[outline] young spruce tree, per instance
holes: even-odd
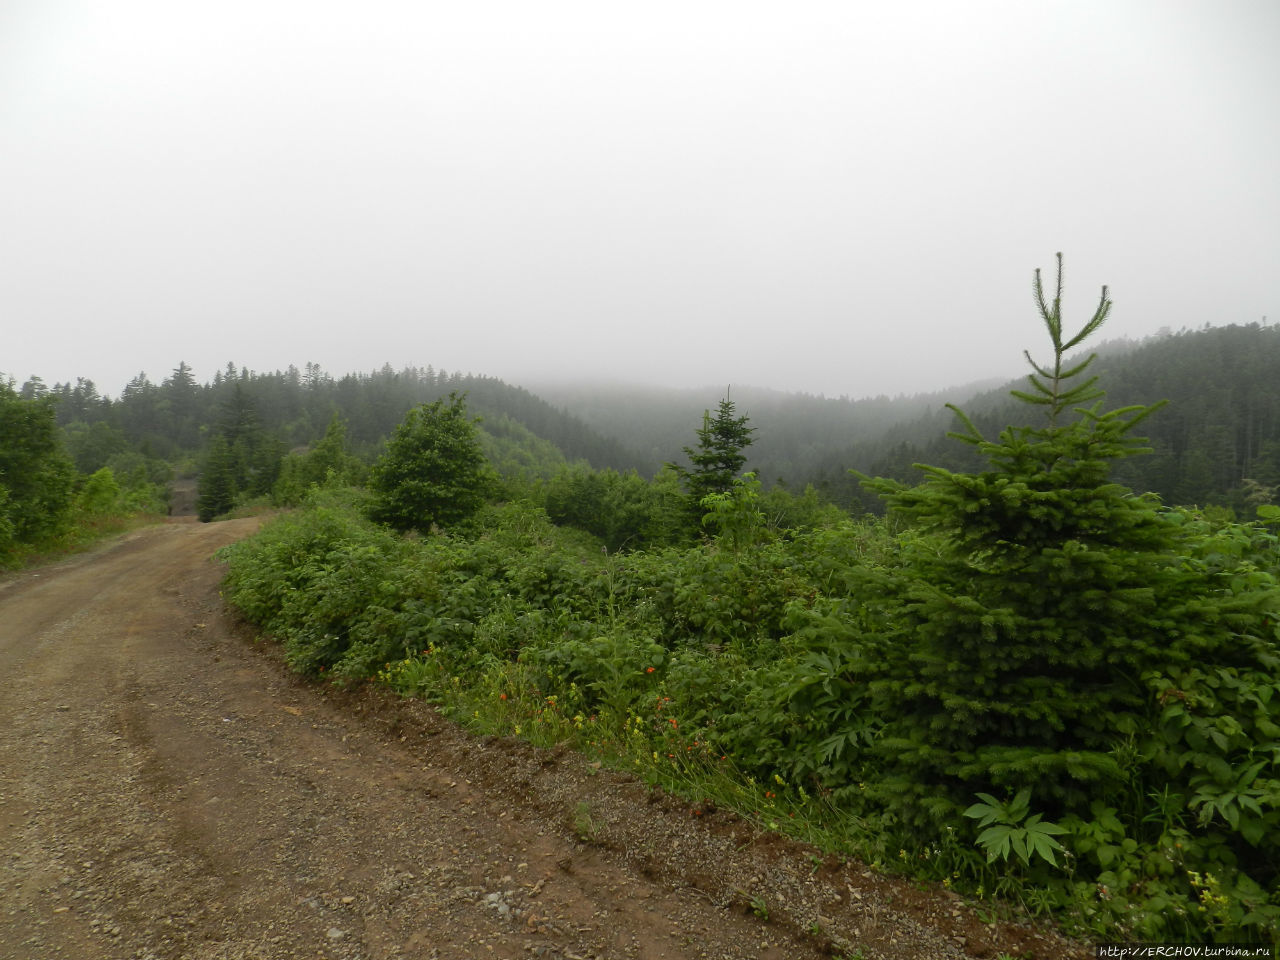
[[[989,441],[956,409],[965,431],[952,436],[979,449],[988,465],[974,474],[923,466],[927,480],[913,489],[883,479],[869,483],[924,536],[906,536],[901,567],[866,584],[891,662],[869,681],[881,715],[890,718],[876,747],[886,774],[875,791],[910,824],[954,824],[979,790],[1002,795],[1029,790],[1031,809],[1052,817],[1087,811],[1089,801],[1127,781],[1120,744],[1151,729],[1159,712],[1151,678],[1192,662],[1224,663],[1248,655],[1240,633],[1261,622],[1259,610],[1275,596],[1233,596],[1209,571],[1190,563],[1180,516],[1108,479],[1113,462],[1146,451],[1132,431],[1161,404],[1103,411],[1095,377],[1083,378],[1095,357],[1068,366],[1065,355],[1102,327],[1111,307],[1106,286],[1092,318],[1072,337],[1063,331],[1061,254],[1051,301],[1036,270],[1035,301],[1052,343],[1053,363],[1042,366],[1031,359],[1030,389],[1014,396],[1045,409],[1048,421],[1040,427],[1009,427]]]
[[[702,515],[701,502],[707,495],[728,493],[747,459],[743,450],[753,442],[754,428],[749,426],[749,417],[736,415],[735,405],[727,396],[720,401],[716,417],[712,417],[709,411],[704,411],[703,426],[697,430],[698,444],[696,449],[687,447],[683,449],[691,464],[691,468],[675,467],[687,490],[692,509],[699,519]]]

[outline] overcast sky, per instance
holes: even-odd
[[[229,360],[258,371],[316,362],[334,374],[410,364],[494,375],[513,383],[559,375],[690,386],[748,384],[838,396],[889,395],[1022,372],[1021,349],[1045,354],[1030,295],[1032,271],[1066,254],[1068,322],[1087,319],[1105,282],[1116,301],[1109,337],[1280,318],[1280,9],[1276,0],[1100,0],[987,2],[484,0],[0,0],[0,370],[17,380],[92,378],[110,396],[141,370],[158,383],[183,359],[203,382]]]

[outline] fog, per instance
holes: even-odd
[[[1044,343],[1031,300],[1031,272],[1066,254],[1068,318],[1087,319],[1105,282],[1116,302],[1107,337],[1280,318],[1275,268],[1280,261],[1280,4],[1258,2],[802,3],[387,2],[6,0],[0,11],[0,372],[52,382],[88,377],[113,396],[141,370],[158,383],[183,359],[205,380],[228,361],[262,371],[315,362],[333,373],[412,364],[532,381],[558,377],[682,386],[740,384],[849,396],[904,393],[1022,372],[1021,349]]]

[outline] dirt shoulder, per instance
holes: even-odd
[[[501,739],[470,737],[420,703],[398,701],[372,688],[346,693],[301,682],[226,615],[217,591],[222,570],[208,558],[216,548],[254,530],[253,519],[214,524],[172,523],[136,531],[100,551],[0,582],[0,958],[17,960],[346,958],[714,958],[788,960],[837,955],[912,958],[1091,956],[1091,952],[1028,929],[990,924],[944,891],[921,891],[854,865],[815,861],[803,847],[755,831],[726,812],[702,812],[580,758]]]

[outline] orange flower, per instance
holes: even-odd
[[[647,668],[646,673],[652,673],[655,671],[655,667],[651,666]]]

